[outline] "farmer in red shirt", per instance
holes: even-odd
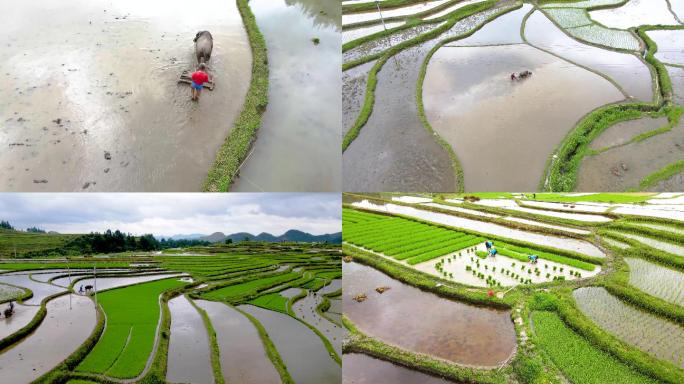
[[[203,84],[209,81],[209,77],[206,71],[206,66],[204,63],[200,63],[197,71],[193,72],[191,75],[192,82],[191,86],[192,96],[192,100],[199,101],[200,94],[203,88]]]

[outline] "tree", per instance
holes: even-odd
[[[0,221],[0,229],[14,230],[14,227],[7,221],[2,220],[4,221]]]
[[[30,227],[26,229],[26,232],[33,233],[45,233],[45,231],[36,227]]]
[[[233,243],[233,240],[229,238],[227,239],[226,239],[224,243],[228,245]]]

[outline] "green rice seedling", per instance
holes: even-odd
[[[609,355],[595,347],[585,339],[568,328],[556,314],[551,312],[533,312],[532,317],[537,343],[570,381],[574,383],[596,384],[611,383],[634,384],[656,384],[657,381],[646,377]]]

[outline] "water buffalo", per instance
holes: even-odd
[[[212,51],[213,47],[213,37],[209,31],[198,31],[193,41],[195,42],[195,52],[197,59],[198,63],[204,63],[208,62],[211,56]]]
[[[83,288],[85,288],[85,291],[89,291],[93,289],[93,286],[91,285],[87,285]]]
[[[13,309],[11,308],[6,308],[4,311],[4,316],[7,318],[11,317],[13,314]]]

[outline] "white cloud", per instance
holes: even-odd
[[[116,193],[112,194],[12,194],[0,194],[0,219],[9,221],[16,227],[22,229],[32,226],[63,233],[82,233],[115,229],[136,234],[152,233],[158,236],[199,233],[206,234],[220,231],[225,233],[242,232],[258,233],[267,232],[278,235],[289,229],[296,229],[315,234],[341,232],[341,196],[336,193],[287,194],[283,193],[252,193],[204,194],[200,193],[168,194],[149,193],[139,194]]]

